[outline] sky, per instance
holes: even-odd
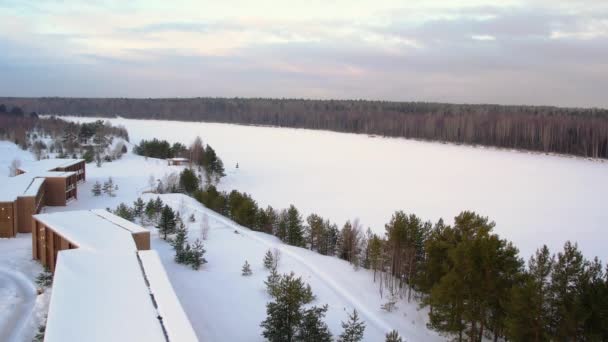
[[[608,0],[423,0],[372,0],[277,1],[257,0],[190,1],[18,0],[0,0],[0,96],[141,97],[283,97],[332,99],[376,99],[380,100],[547,105],[608,108]]]

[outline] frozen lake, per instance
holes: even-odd
[[[305,215],[314,212],[341,225],[348,219],[358,218],[375,232],[382,233],[394,210],[402,210],[435,221],[442,216],[448,224],[461,210],[472,210],[489,217],[497,223],[496,232],[514,242],[526,260],[541,244],[547,244],[554,252],[561,248],[566,240],[576,241],[587,257],[598,256],[604,261],[608,260],[607,236],[608,218],[608,163],[575,158],[399,139],[299,129],[260,127],[223,124],[145,120],[111,119],[111,123],[123,125],[128,129],[132,143],[144,139],[160,138],[189,145],[197,135],[213,147],[224,161],[227,175],[219,186],[225,190],[237,189],[251,194],[261,206],[271,205],[277,209],[293,204]],[[70,118],[89,121],[94,118]]]

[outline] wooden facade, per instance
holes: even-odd
[[[59,167],[50,171],[76,172],[76,178],[77,182],[84,182],[86,179],[86,174],[85,161],[83,160],[70,165],[65,167]]]
[[[46,197],[45,205],[52,206],[65,206],[71,199],[77,199],[77,174],[73,174],[69,176],[51,177],[46,177],[45,187]]]
[[[5,238],[14,237],[16,234],[18,229],[17,225],[18,223],[18,219],[15,214],[17,211],[17,202],[0,202],[0,238]]]
[[[55,271],[58,253],[63,250],[74,249],[79,247],[77,242],[69,240],[35,217],[32,217],[32,258],[40,261],[43,266],[48,268],[51,272]],[[137,250],[150,250],[150,231],[143,232],[132,232],[131,235]],[[116,229],[126,229],[124,228],[116,225]],[[87,224],[87,222],[82,222],[82,224]]]
[[[85,162],[82,159],[66,166],[59,167],[40,173],[33,172],[34,176],[30,184],[35,184],[36,188],[41,181],[43,184],[33,191],[35,185],[31,185],[32,189],[23,189],[22,194],[16,194],[13,201],[0,202],[0,238],[13,237],[18,233],[29,233],[33,231],[32,216],[40,212],[43,206],[65,206],[70,201],[77,198],[77,184],[86,180]],[[24,170],[18,169],[16,177],[27,177]],[[10,177],[7,181],[11,181]]]
[[[35,219],[33,219],[32,242],[32,255],[35,260],[39,260],[43,266],[47,268],[52,272],[54,272],[59,251],[77,248],[78,246],[64,238],[42,223]]]

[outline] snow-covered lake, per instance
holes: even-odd
[[[435,221],[442,216],[449,223],[461,210],[472,210],[489,217],[497,223],[496,232],[514,242],[526,260],[541,244],[546,244],[554,251],[560,249],[566,240],[576,241],[588,257],[597,256],[608,261],[607,237],[608,219],[608,163],[576,158],[416,141],[402,139],[298,129],[245,126],[224,124],[145,120],[111,119],[111,123],[123,125],[128,129],[132,142],[155,138],[190,144],[197,135],[214,147],[224,162],[228,176],[222,180],[221,188],[225,190],[237,189],[252,194],[260,205],[282,208],[294,203],[305,215],[315,212],[342,225],[347,219],[359,218],[363,224],[380,233],[395,210],[402,210]],[[70,118],[89,121],[94,118]]]

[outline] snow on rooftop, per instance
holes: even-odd
[[[166,342],[166,340],[140,266],[135,251],[113,254],[96,252],[87,250],[75,249],[60,252],[57,261],[45,335],[45,342],[86,341],[133,341]]]
[[[35,218],[49,227],[66,239],[80,248],[97,251],[128,252],[137,250],[136,246],[130,231],[103,217],[92,211],[86,210],[78,210],[34,215]]]
[[[150,284],[150,290],[154,297],[157,304],[157,310],[161,316],[170,341],[175,341],[186,342],[198,340],[189,320],[182,307],[176,295],[158,255],[156,251],[148,250],[150,251],[139,251],[139,255],[147,278]]]
[[[44,184],[45,180],[44,178],[34,178],[28,187],[24,192],[23,196],[36,196],[41,186]]]
[[[132,222],[111,213],[106,210],[102,209],[93,209],[90,211],[116,225],[121,227],[134,234],[148,232],[148,230]]]
[[[11,202],[16,200],[20,196],[29,196],[30,193],[36,194],[39,188],[45,180],[35,181],[37,179],[35,175],[27,174],[22,174],[14,177],[4,177],[0,178],[0,202]]]
[[[37,161],[24,163],[19,169],[25,172],[43,172],[50,171],[57,168],[64,167],[68,167],[80,162],[84,161],[84,159],[63,159],[55,158],[53,159],[44,159]]]

